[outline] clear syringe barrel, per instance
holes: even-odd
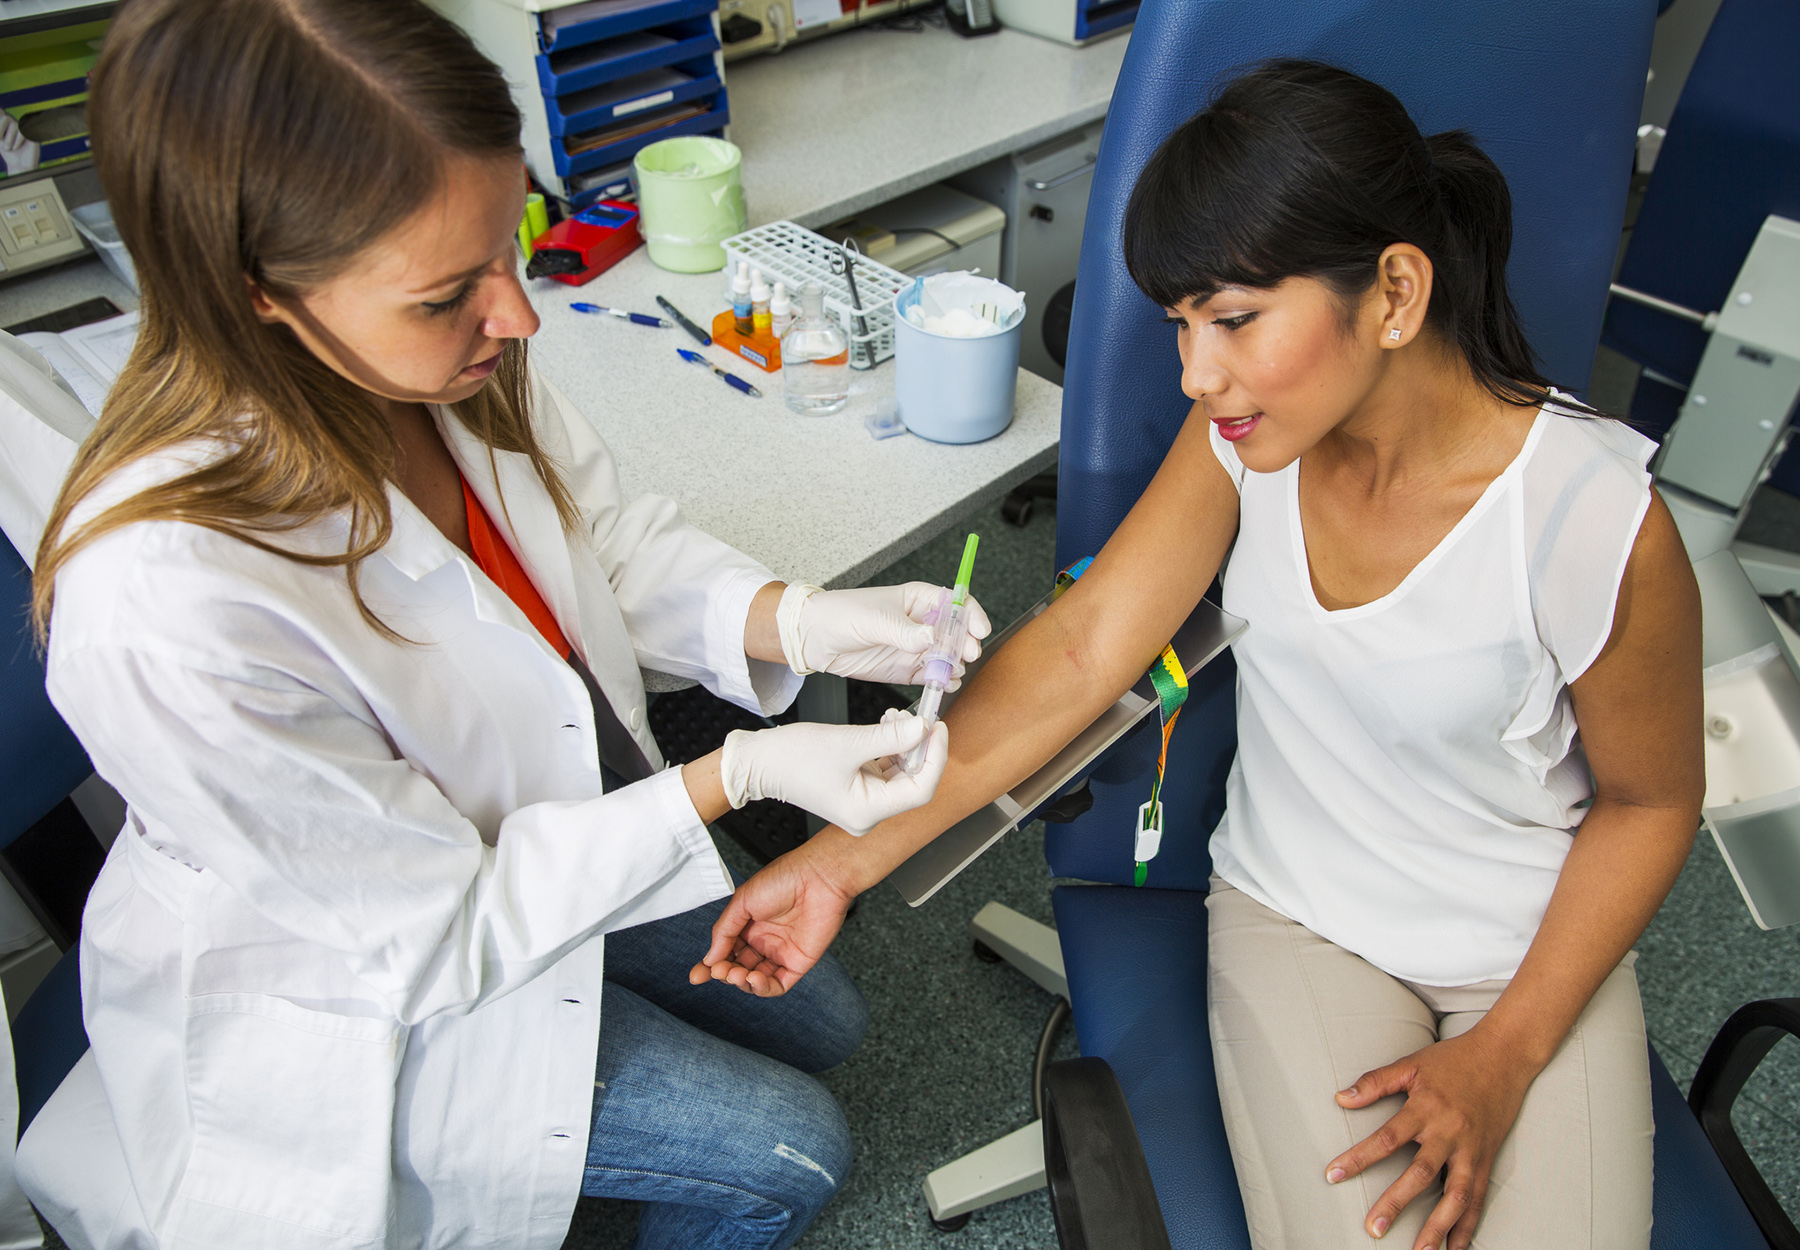
[[[924,689],[917,713],[925,723],[925,736],[905,757],[903,763],[908,774],[917,774],[925,763],[931,734],[937,722],[943,694],[954,679],[956,667],[961,661],[968,633],[967,586],[957,586],[954,599],[948,591],[938,608],[931,648],[926,654],[922,678]]]

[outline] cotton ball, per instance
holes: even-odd
[[[926,316],[923,328],[931,332],[946,336],[967,338],[988,336],[999,332],[999,327],[992,322],[977,316],[966,308],[955,308],[940,317]]]

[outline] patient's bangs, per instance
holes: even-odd
[[[1267,133],[1255,121],[1224,109],[1200,114],[1172,135],[1143,170],[1127,208],[1123,243],[1128,272],[1146,295],[1164,308],[1206,299],[1223,287],[1269,288],[1310,268],[1320,257],[1307,238],[1321,229],[1318,217],[1307,211],[1330,174],[1300,146]]]

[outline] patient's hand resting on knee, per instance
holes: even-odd
[[[1335,1099],[1344,1108],[1361,1109],[1393,1094],[1405,1094],[1406,1105],[1373,1134],[1328,1164],[1325,1179],[1334,1184],[1359,1174],[1409,1142],[1419,1143],[1415,1160],[1378,1200],[1365,1217],[1365,1228],[1372,1237],[1382,1237],[1402,1210],[1446,1171],[1443,1196],[1419,1233],[1413,1250],[1466,1250],[1472,1241],[1496,1155],[1515,1122],[1527,1092],[1539,1071],[1478,1025],[1465,1034],[1426,1047],[1391,1064],[1366,1073]]]

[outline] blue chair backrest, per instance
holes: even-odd
[[[1109,113],[1088,209],[1068,350],[1058,491],[1058,559],[1061,566],[1098,551],[1153,476],[1191,405],[1181,392],[1173,333],[1125,272],[1120,241],[1125,206],[1138,173],[1167,134],[1205,104],[1233,70],[1275,56],[1310,56],[1360,73],[1396,92],[1425,133],[1467,128],[1507,174],[1514,200],[1515,240],[1508,277],[1545,373],[1566,390],[1586,390],[1622,221],[1656,8],[1649,0],[1144,0]],[[1195,687],[1175,735],[1165,787],[1166,833],[1148,885],[1202,889],[1211,870],[1204,843],[1222,809],[1222,785],[1235,745],[1231,665],[1215,663]],[[1073,823],[1050,827],[1046,850],[1055,875],[1128,884],[1132,876],[1131,842],[1138,805],[1146,800],[1158,742],[1153,725],[1123,741],[1093,774],[1094,809]]]
[[[10,543],[0,538],[0,850],[41,819],[93,770],[83,749],[49,701],[45,688],[45,671],[33,645],[29,627],[30,571]]]
[[[1800,6],[1789,0],[1723,0],[1675,108],[1620,271],[1620,283],[1705,312],[1720,309],[1765,217],[1773,213],[1800,220],[1800,69],[1794,57],[1800,46]],[[1685,384],[1692,379],[1709,335],[1699,326],[1620,300],[1608,310],[1604,342],[1631,358]],[[1673,421],[1683,394],[1671,388],[1643,383],[1632,415],[1660,433]]]

